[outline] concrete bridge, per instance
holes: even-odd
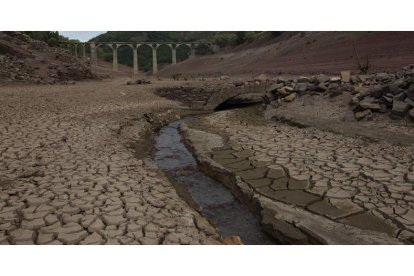
[[[118,71],[118,49],[122,47],[128,47],[132,50],[133,54],[133,73],[137,74],[139,70],[138,63],[138,48],[142,46],[146,46],[152,48],[152,53],[153,75],[156,75],[158,70],[157,65],[157,50],[160,46],[165,45],[171,49],[172,53],[172,65],[177,64],[176,51],[179,47],[188,47],[190,50],[190,58],[195,57],[195,52],[196,48],[200,45],[206,45],[210,47],[212,45],[208,43],[194,42],[97,42],[77,43],[70,42],[66,43],[62,43],[58,46],[64,47],[70,50],[72,48],[74,53],[76,57],[79,57],[78,49],[81,48],[82,58],[87,61],[86,48],[89,47],[90,51],[90,55],[91,65],[98,65],[97,51],[99,47],[107,47],[111,49],[113,54],[113,71]]]
[[[264,96],[266,92],[272,84],[270,81],[265,81],[265,82],[246,84],[242,86],[231,86],[223,88],[211,94],[211,95],[207,100],[202,109],[208,111],[213,111],[222,104],[237,97],[242,96],[249,96],[247,95],[256,96]]]

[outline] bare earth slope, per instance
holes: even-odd
[[[270,41],[266,40],[262,43],[254,42],[252,46],[246,45],[237,48],[233,51],[187,60],[176,65],[167,67],[158,73],[162,76],[169,76],[174,73],[191,74],[260,74],[264,72],[271,74],[303,74],[326,73],[338,73],[342,70],[348,69],[357,73],[358,69],[353,44],[354,43],[361,60],[365,62],[368,55],[371,72],[394,71],[414,61],[414,32],[313,32],[291,33],[287,32],[281,36]]]
[[[92,73],[89,67],[82,60],[77,58],[68,51],[60,48],[49,47],[46,43],[32,39],[28,36],[19,32],[0,32],[0,84],[18,82],[43,84],[60,83],[64,83],[68,81],[90,79],[96,78],[96,75]]]

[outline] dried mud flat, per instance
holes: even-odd
[[[125,85],[127,79],[115,78],[110,80],[85,82],[72,85],[0,87],[0,244],[214,244],[227,243],[213,226],[178,195],[173,185],[151,160],[149,136],[160,127],[189,109],[179,103],[156,96],[153,91],[161,87],[182,86],[185,82],[156,81],[148,85]],[[351,133],[336,132],[331,126],[340,121],[340,116],[330,116],[333,121],[325,123],[319,115],[307,116],[316,122],[300,128],[283,122],[266,121],[259,107],[224,111],[201,116],[181,128],[186,143],[192,148],[202,170],[229,187],[238,198],[260,213],[262,227],[280,243],[293,244],[389,244],[412,243],[414,236],[413,145],[409,143],[393,143],[387,139],[367,140]],[[299,120],[316,107],[311,104],[306,108],[299,100],[291,105],[291,120]],[[407,136],[412,135],[411,128],[386,121],[383,128],[395,126],[396,131]],[[338,103],[328,103],[325,112],[336,115]],[[213,142],[220,141],[220,148]],[[194,82],[195,86],[206,82]],[[351,129],[345,123],[344,130]],[[363,122],[372,125],[376,122]]]
[[[183,201],[165,177],[158,172],[149,159],[137,159],[131,142],[140,139],[151,127],[148,113],[164,115],[166,119],[173,116],[178,104],[152,94],[153,86],[125,86],[123,78],[98,82],[94,81],[73,85],[0,87],[0,244],[216,244],[220,243],[216,229]]]
[[[312,127],[299,127],[272,121],[264,122],[258,110],[244,109],[218,112],[189,123],[182,128],[188,143],[195,153],[202,169],[208,174],[220,179],[230,187],[239,198],[260,211],[263,227],[281,243],[294,244],[396,244],[413,242],[414,172],[413,145],[394,145],[384,140],[376,142],[368,142],[358,137],[348,136]],[[225,146],[217,147],[209,146],[204,138],[212,135],[221,138]]]

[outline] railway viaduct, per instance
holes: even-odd
[[[172,53],[172,63],[173,65],[177,63],[176,52],[177,48],[182,47],[188,47],[190,50],[190,58],[195,57],[195,50],[199,45],[203,45],[212,46],[208,43],[192,42],[88,42],[86,43],[64,43],[59,46],[64,47],[70,50],[72,48],[75,55],[79,58],[79,47],[81,50],[81,57],[85,60],[87,59],[86,50],[89,47],[91,65],[98,65],[98,60],[97,51],[99,47],[108,47],[112,49],[113,55],[113,71],[118,71],[118,49],[122,47],[128,47],[132,49],[133,55],[133,73],[137,74],[139,70],[138,65],[138,48],[142,46],[146,46],[152,48],[152,55],[153,75],[156,75],[158,70],[157,55],[157,48],[163,45],[167,45],[171,49]]]

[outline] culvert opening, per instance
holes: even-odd
[[[237,108],[241,108],[250,107],[256,105],[258,105],[262,103],[262,100],[254,100],[236,99],[230,99],[226,101],[217,106],[214,110],[215,111],[220,111],[233,109]]]

